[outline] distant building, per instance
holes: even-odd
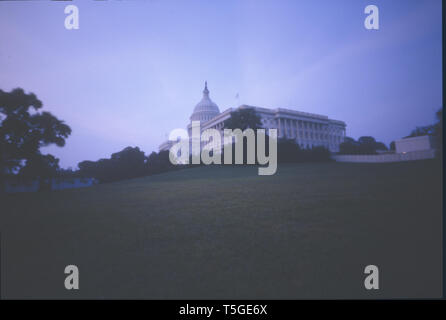
[[[433,142],[431,137],[427,135],[423,136],[421,136],[406,138],[398,140],[395,141],[395,149],[396,153],[403,153],[433,149]]]
[[[237,108],[230,108],[221,113],[218,106],[210,98],[206,82],[202,100],[196,105],[189,121],[200,121],[201,131],[211,128],[223,131],[224,127],[224,121],[230,118],[231,112],[241,109],[248,108],[253,108],[260,117],[263,128],[268,129],[274,128],[278,130],[278,138],[293,139],[301,148],[308,149],[317,146],[323,146],[332,152],[339,152],[339,146],[344,140],[346,133],[346,124],[342,121],[330,119],[326,116],[282,108],[271,109],[246,105],[242,105]],[[159,151],[169,150],[174,141],[166,141],[159,146]],[[191,137],[191,122],[186,126]]]
[[[436,154],[435,142],[431,136],[424,135],[426,136],[411,137],[398,140],[395,141],[395,152],[389,152],[373,155],[332,155],[332,157],[335,161],[342,162],[372,163],[398,162],[431,159],[435,158]]]

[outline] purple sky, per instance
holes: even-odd
[[[62,167],[75,167],[79,161],[103,158],[128,146],[138,146],[148,154],[156,150],[171,129],[186,127],[195,105],[201,98],[204,81],[208,81],[211,97],[220,106],[220,111],[243,104],[274,108],[280,107],[321,114],[347,122],[347,136],[371,135],[386,143],[404,136],[417,126],[434,122],[434,112],[441,107],[442,96],[441,49],[441,0],[433,0],[315,1],[255,0],[173,1],[167,0],[97,1],[73,1],[80,9],[80,29],[68,31],[64,27],[66,2],[34,1],[0,2],[0,88],[8,91],[17,86],[33,92],[44,102],[44,108],[67,122],[74,129],[64,148],[51,147],[44,150],[60,157]],[[380,30],[369,31],[364,28],[364,8],[371,3],[380,8]],[[235,98],[238,92],[240,97],[239,104]]]

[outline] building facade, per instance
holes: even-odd
[[[403,153],[433,149],[432,142],[432,138],[428,135],[423,135],[425,136],[420,136],[407,138],[396,140],[395,141],[395,148],[396,153]]]
[[[230,108],[220,113],[219,108],[210,98],[209,91],[205,82],[202,100],[196,105],[190,119],[187,129],[190,137],[192,128],[191,121],[200,121],[201,131],[212,128],[219,130],[223,133],[224,123],[230,117],[231,113],[239,109],[250,108],[254,109],[261,119],[262,127],[266,129],[277,129],[278,139],[293,139],[302,149],[310,149],[317,146],[322,146],[334,153],[339,151],[339,146],[344,140],[346,133],[346,124],[342,121],[330,119],[326,116],[304,112],[281,108],[271,109],[246,105],[242,105],[236,108]],[[166,141],[159,146],[159,151],[169,150],[174,141]]]

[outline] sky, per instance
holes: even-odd
[[[204,81],[208,81],[211,99],[218,104],[220,111],[243,104],[271,108],[284,108],[321,114],[347,123],[347,136],[356,138],[367,134],[387,144],[409,134],[414,127],[433,123],[435,111],[442,107],[442,81],[441,0],[202,0],[110,0],[106,1],[78,0],[64,2],[42,1],[0,1],[0,90],[9,91],[20,86],[27,92],[34,92],[43,103],[44,109],[66,122],[74,130],[63,148],[52,146],[42,150],[60,158],[60,166],[75,168],[80,161],[106,158],[128,146],[138,146],[147,154],[157,150],[172,129],[186,127],[195,105],[201,100]],[[366,30],[364,9],[369,3],[379,7],[379,30]],[[79,9],[79,30],[66,30],[64,7],[74,3]]]

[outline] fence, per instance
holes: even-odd
[[[429,150],[424,150],[408,152],[404,153],[389,153],[373,155],[332,155],[332,159],[338,162],[345,162],[368,163],[379,163],[394,162],[409,161],[427,159],[431,159],[435,157],[435,149],[427,149]]]

